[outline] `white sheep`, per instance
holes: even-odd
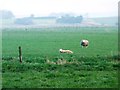
[[[81,40],[80,44],[81,44],[82,47],[88,47],[89,43],[89,41],[87,40]]]
[[[59,49],[59,52],[62,53],[67,53],[71,54],[74,53],[70,50],[67,50]]]

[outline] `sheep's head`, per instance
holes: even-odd
[[[63,49],[59,49],[60,53],[62,50]]]

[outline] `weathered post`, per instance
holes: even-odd
[[[22,62],[22,53],[21,46],[19,46],[19,60],[21,64]]]

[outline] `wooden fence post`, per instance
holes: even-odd
[[[21,64],[22,62],[22,50],[20,45],[19,47],[19,60]]]

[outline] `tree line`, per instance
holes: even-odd
[[[77,17],[73,16],[65,15],[66,16],[62,16],[62,17],[57,19],[57,21],[56,19],[57,23],[69,24],[80,23],[82,22],[83,18],[82,16],[75,16]]]
[[[47,17],[35,17],[34,14],[31,14],[29,17],[17,18],[14,17],[16,16],[10,11],[6,10],[2,10],[1,12],[0,10],[0,15],[2,19],[10,19],[15,18],[15,20],[14,24],[15,23],[16,24],[27,25],[34,24],[33,21],[33,19],[50,19],[55,18],[56,19],[56,23],[70,24],[79,23],[81,23],[83,19],[83,17],[81,16],[72,16],[68,14],[64,15],[61,16],[61,18],[49,16]]]

